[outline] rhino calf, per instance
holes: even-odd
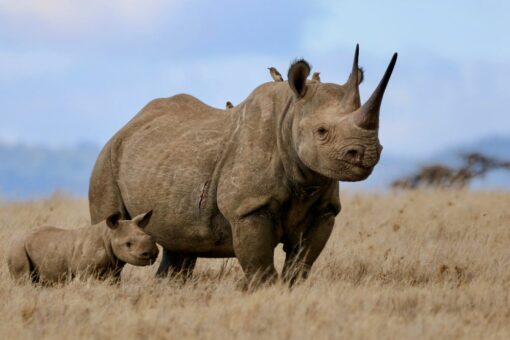
[[[93,276],[103,279],[110,275],[118,281],[122,269],[126,263],[139,266],[151,265],[157,257],[159,251],[153,239],[143,231],[151,219],[152,210],[129,220],[120,220],[120,213],[112,214],[105,220],[90,227],[68,230],[51,227],[43,227],[32,230],[13,240],[7,255],[8,269],[15,280],[29,279],[33,282],[53,283],[79,276]]]

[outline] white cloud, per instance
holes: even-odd
[[[52,75],[56,72],[50,72],[44,79],[50,79],[50,83],[40,87],[34,79],[28,79],[22,88],[17,81],[17,88],[12,93],[19,94],[16,98],[0,92],[0,99],[4,104],[4,108],[0,115],[2,119],[0,130],[0,140],[21,141],[31,144],[60,145],[72,144],[82,140],[89,140],[101,144],[105,142],[140,109],[149,101],[158,97],[166,97],[182,93],[188,93],[213,106],[223,109],[227,99],[237,105],[243,100],[260,84],[271,80],[267,70],[267,66],[275,66],[284,72],[288,64],[287,58],[280,59],[267,55],[254,55],[250,54],[187,59],[183,60],[154,61],[148,64],[146,60],[128,59],[116,60],[114,64],[100,60],[81,64],[81,59],[74,60],[71,70],[51,81]],[[26,67],[28,76],[30,67],[37,69],[37,56],[33,56],[35,60],[26,59],[20,67]],[[3,77],[0,81],[0,88],[9,86],[10,82]],[[31,100],[19,100],[29,92]]]
[[[42,34],[62,36],[73,36],[104,31],[105,34],[111,33],[112,30],[145,31],[153,30],[162,14],[176,9],[177,5],[176,1],[152,0],[107,0],[89,0],[85,1],[69,0],[0,0],[0,18],[4,21],[3,25],[8,25],[16,30],[33,34]]]
[[[418,2],[401,0],[397,1],[380,0],[376,1],[344,1],[322,0],[320,14],[309,18],[302,36],[302,46],[311,51],[322,51],[327,52],[339,47],[360,43],[363,51],[369,51],[375,54],[384,55],[397,50],[401,52],[420,49],[424,52],[461,60],[508,60],[510,53],[510,46],[506,41],[510,27],[508,16],[510,6],[508,1],[496,0],[479,1],[475,0],[455,0],[451,1],[433,0]]]

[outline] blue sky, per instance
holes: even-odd
[[[418,156],[429,154],[450,146],[491,135],[510,135],[510,46],[508,42],[510,3],[503,1],[428,1],[419,3],[407,1],[258,1],[254,2],[228,1],[95,0],[83,1],[59,0],[0,0],[0,142],[42,144],[52,146],[72,145],[83,141],[102,144],[151,99],[186,92],[212,105],[223,107],[226,100],[239,103],[259,84],[269,80],[266,68],[275,65],[284,75],[291,60],[304,56],[321,74],[323,80],[342,83],[347,79],[355,45],[360,42],[360,63],[365,69],[366,80],[361,89],[363,98],[367,98],[379,80],[393,52],[399,52],[399,59],[382,107],[381,116],[381,141],[388,153]]]

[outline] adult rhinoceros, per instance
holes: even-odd
[[[306,277],[330,236],[336,215],[341,211],[338,181],[359,181],[368,177],[379,159],[382,148],[378,139],[379,111],[384,92],[397,59],[394,55],[380,83],[368,101],[361,106],[358,85],[358,50],[357,46],[351,74],[346,84],[306,82],[311,68],[305,60],[294,61],[288,72],[288,82],[267,82],[254,90],[246,100],[231,110],[222,110],[211,107],[188,95],[183,94],[151,101],[107,143],[99,156],[91,177],[89,194],[92,223],[97,223],[119,210],[125,220],[149,210],[155,211],[147,230],[165,250],[158,272],[160,276],[181,272],[190,275],[198,257],[237,257],[248,280],[271,281],[278,277],[274,265],[274,248],[281,242],[286,255],[282,276],[291,281]]]

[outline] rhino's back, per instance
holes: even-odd
[[[188,232],[198,239],[202,237],[210,241],[208,221],[212,219],[211,212],[216,204],[214,198],[206,196],[206,192],[211,189],[215,168],[222,155],[230,135],[232,123],[232,112],[209,107],[191,96],[181,95],[170,98],[156,100],[148,105],[120,131],[111,145],[113,166],[124,204],[132,216],[151,209],[155,211],[151,224],[152,232],[156,238],[159,234],[182,245],[181,238],[190,238]],[[184,231],[181,226],[190,226]],[[207,197],[207,207],[204,205]]]

